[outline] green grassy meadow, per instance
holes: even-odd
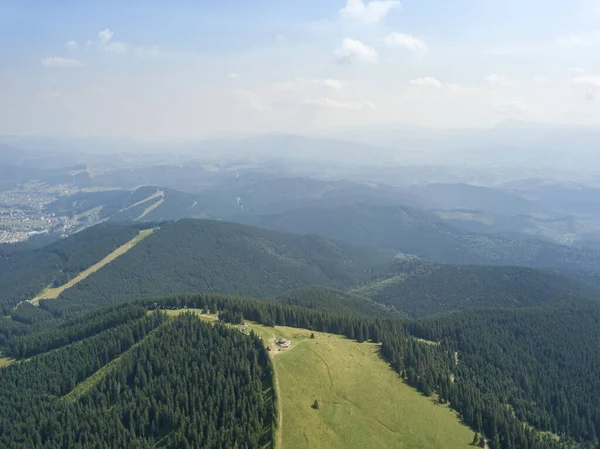
[[[334,335],[315,332],[315,339],[310,339],[310,331],[285,327],[267,328],[260,326],[251,326],[271,347],[274,339],[283,336],[291,340],[293,345],[291,349],[272,352],[278,385],[279,405],[282,416],[281,436],[277,449],[328,448],[348,449],[353,448],[468,448],[474,433],[459,421],[455,413],[446,406],[438,405],[434,399],[425,397],[404,383],[379,356],[379,346],[371,343],[359,343]],[[311,407],[316,398],[319,403],[318,411]]]

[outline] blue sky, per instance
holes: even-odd
[[[435,127],[488,127],[509,118],[544,122],[597,125],[600,120],[600,20],[600,0],[503,0],[403,0],[364,0],[148,1],[0,0],[0,134],[93,135],[147,139],[199,138],[214,132],[303,132],[349,126],[381,126],[404,123]]]

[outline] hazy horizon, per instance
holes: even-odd
[[[600,86],[600,62],[594,57],[600,44],[597,28],[600,18],[600,7],[595,0],[579,0],[571,2],[531,0],[527,2],[511,0],[498,4],[487,2],[427,2],[384,0],[271,1],[203,3],[184,1],[171,8],[157,1],[120,3],[113,0],[81,8],[76,1],[53,2],[7,0],[0,7],[0,55],[4,61],[0,79],[0,135],[74,136],[96,136],[160,141],[203,138],[215,133],[280,133],[303,134],[350,127],[378,127],[400,124],[446,129],[489,128],[510,119],[553,124],[596,126],[600,123],[596,94]]]

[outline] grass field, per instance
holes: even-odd
[[[379,356],[379,346],[371,343],[360,344],[342,337],[315,332],[316,339],[310,339],[310,331],[283,327],[267,328],[260,326],[251,327],[270,344],[276,338],[283,336],[290,339],[293,345],[291,349],[273,352],[273,361],[277,377],[280,410],[282,414],[282,426],[277,449],[326,448],[439,448],[468,448],[474,433],[459,421],[455,412],[422,395],[404,383]],[[317,411],[311,407],[316,398],[320,407]]]
[[[39,301],[43,299],[56,299],[67,289],[75,285],[114,260],[121,255],[125,253],[142,240],[154,232],[155,229],[147,229],[139,232],[138,235],[128,242],[118,248],[109,254],[100,261],[82,272],[70,281],[58,287],[54,288],[48,287],[45,289],[34,298],[28,301],[35,306],[39,306]]]

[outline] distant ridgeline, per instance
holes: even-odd
[[[15,338],[4,353],[17,358],[34,356],[29,363],[17,363],[0,371],[0,441],[8,447],[19,447],[25,440],[35,442],[110,442],[122,447],[138,442],[163,443],[163,447],[193,447],[202,435],[211,435],[213,444],[202,447],[234,447],[234,442],[253,441],[236,447],[254,447],[266,435],[271,436],[274,406],[263,388],[272,384],[271,369],[262,342],[217,325],[202,324],[198,319],[187,316],[173,320],[151,310],[165,308],[195,308],[218,314],[222,320],[237,323],[246,318],[268,326],[283,325],[342,335],[354,340],[382,342],[382,355],[406,382],[428,396],[437,394],[441,403],[449,403],[474,430],[483,435],[491,449],[528,448],[597,447],[600,416],[596,400],[600,395],[600,326],[600,304],[591,301],[533,309],[465,311],[416,321],[325,312],[268,301],[205,294],[154,298],[92,312],[41,333]],[[249,408],[238,417],[235,406],[230,413],[216,402],[228,397],[229,391],[240,391],[236,398]],[[213,379],[210,368],[229,372],[224,385],[197,378]],[[26,431],[29,422],[41,423],[33,433]],[[187,392],[174,402],[171,391]],[[28,405],[18,415],[13,407],[22,407],[26,397]],[[183,418],[193,411],[193,420]],[[212,363],[202,363],[210,356]]]
[[[494,235],[463,231],[442,221],[432,213],[406,206],[364,203],[325,207],[304,207],[278,214],[246,218],[247,223],[281,231],[308,234],[317,234],[354,244],[389,250],[399,251],[439,263],[477,265],[511,265],[553,270],[596,285],[600,285],[600,250],[591,247],[583,248],[556,244],[548,241],[532,239],[512,239]]]

